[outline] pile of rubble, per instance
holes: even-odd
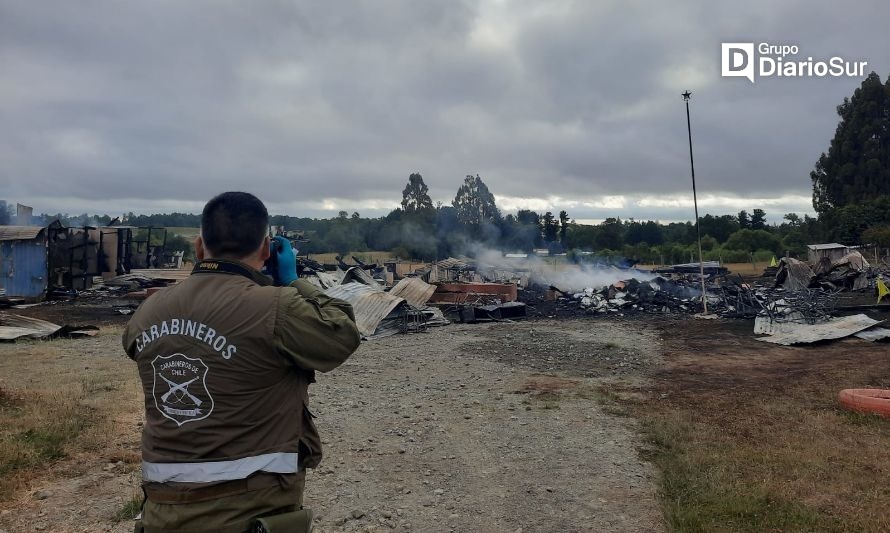
[[[833,262],[824,257],[816,266],[815,273],[818,283],[822,286],[829,289],[838,289],[861,290],[873,285],[869,280],[874,278],[874,272],[871,266],[859,252],[854,251]]]
[[[47,305],[54,305],[68,301],[79,300],[123,299],[128,303],[112,307],[122,314],[130,314],[137,304],[129,303],[135,300],[143,300],[160,289],[172,285],[185,278],[191,272],[186,270],[175,271],[158,269],[157,271],[148,270],[107,278],[100,276],[93,277],[87,289],[79,290],[70,289],[63,287],[54,287],[48,290],[43,300],[35,302],[33,298],[9,297],[0,294],[0,308],[24,309],[36,306]],[[169,272],[178,272],[171,276]]]
[[[872,267],[858,251],[853,251],[832,262],[828,257],[823,257],[818,263],[812,264],[785,257],[779,262],[772,288],[748,289],[762,305],[755,318],[754,333],[762,336],[757,340],[784,345],[802,344],[839,339],[851,336],[874,342],[890,338],[890,330],[880,326],[883,322],[862,314],[839,316],[852,310],[872,307],[859,305],[838,307],[839,296],[845,292],[875,290],[878,280],[887,277],[888,273],[885,269]]]
[[[802,344],[839,339],[851,336],[874,342],[890,338],[890,330],[879,327],[884,321],[874,319],[864,314],[858,314],[847,316],[834,316],[841,311],[837,305],[838,292],[832,292],[821,289],[806,289],[787,293],[782,297],[766,303],[754,322],[754,333],[762,335],[758,340],[783,345]]]
[[[604,314],[613,314],[620,316],[636,313],[666,314],[671,313],[693,313],[701,311],[701,290],[694,287],[696,282],[681,282],[657,276],[647,280],[631,278],[600,287],[587,287],[583,289],[570,291],[552,285],[544,286],[532,283],[527,290],[521,291],[520,300],[532,307],[535,315],[552,316],[578,316]]]
[[[791,308],[809,317],[819,313],[830,315],[824,308],[833,307],[827,302],[835,302],[837,293],[843,291],[872,289],[881,272],[871,267],[859,252],[853,251],[835,262],[817,265],[815,270],[807,263],[791,258],[783,258],[772,270],[774,276],[747,283],[741,277],[728,275],[726,269],[715,263],[706,263],[705,270],[706,297],[709,312],[725,318],[754,318],[760,315],[771,316],[779,309]],[[698,313],[703,310],[701,294],[701,279],[695,263],[654,270],[663,274],[651,277],[646,273],[634,270],[623,271],[629,278],[605,286],[570,289],[549,285],[545,286],[538,280],[533,279],[529,288],[521,293],[521,300],[534,307],[536,314],[548,316],[579,316],[595,314],[616,314],[620,316],[631,313],[667,314],[672,313]]]
[[[780,286],[792,290],[800,290],[810,288],[822,288],[828,290],[861,290],[874,287],[874,281],[878,276],[885,274],[881,269],[873,268],[865,258],[857,251],[852,251],[834,262],[824,256],[816,265],[786,257],[780,260],[775,276],[775,286]]]
[[[401,333],[409,333],[422,331],[431,326],[445,325],[449,323],[440,309],[426,304],[437,288],[416,277],[404,278],[387,291],[382,283],[371,276],[367,270],[358,266],[346,270],[306,272],[302,278],[317,286],[328,295],[349,302],[352,306],[358,328],[363,338],[373,339]]]
[[[656,277],[648,281],[641,281],[635,278],[624,281],[620,281],[599,289],[587,288],[580,292],[573,293],[571,297],[587,314],[602,313],[643,312],[653,313],[696,312],[700,310],[700,291],[662,277]]]

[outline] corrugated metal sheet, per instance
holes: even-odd
[[[87,336],[95,336],[98,332],[98,326],[60,326],[40,319],[5,313],[0,313],[0,341],[13,341],[20,338],[27,338],[38,339],[56,336],[78,337]]]
[[[675,268],[690,269],[697,269],[703,266],[704,269],[718,269],[721,267],[721,263],[718,261],[703,261],[702,265],[699,262],[690,263],[670,265]]]
[[[808,249],[813,250],[822,250],[841,249],[845,249],[847,246],[837,243],[826,243],[824,244],[807,245]]]
[[[890,329],[877,327],[866,330],[858,332],[854,336],[858,338],[873,342],[875,342],[889,338],[890,338]]]
[[[856,271],[864,271],[871,267],[866,259],[857,251],[852,251],[838,260],[833,262],[832,269],[840,267],[847,266]]]
[[[37,228],[37,233],[29,239],[21,240],[0,240],[0,288],[4,289],[7,296],[31,298],[41,298],[46,292],[48,285],[48,252],[43,228]],[[29,235],[32,233],[21,231],[17,235]]]
[[[437,267],[447,269],[466,269],[472,267],[472,262],[473,261],[450,257],[439,261],[436,264]]]
[[[761,331],[766,333],[770,336],[756,338],[756,340],[784,345],[801,344],[827,340],[832,340],[847,337],[855,334],[860,331],[868,329],[883,322],[861,314],[839,318],[832,318],[825,322],[814,324],[787,322],[773,322],[766,324],[757,324],[757,321],[765,322],[770,319],[766,317],[758,317],[755,322],[755,332]]]
[[[0,313],[0,340],[7,341],[13,340],[24,337],[37,339],[49,336],[61,329],[61,326],[45,321],[39,319],[12,314]]]
[[[0,241],[23,240],[29,240],[37,238],[44,228],[40,226],[0,226]]]
[[[374,280],[372,276],[361,267],[351,267],[344,274],[340,282],[342,284],[347,284],[353,282],[358,282],[373,287],[378,290],[382,290],[382,288],[378,282]]]
[[[392,295],[405,299],[411,306],[418,307],[423,307],[428,301],[437,288],[433,285],[429,284],[416,277],[403,278],[388,292]]]
[[[339,277],[333,274],[326,272],[315,272],[311,274],[303,276],[302,278],[316,286],[322,290],[338,285],[340,281]]]
[[[815,274],[808,264],[792,258],[785,257],[780,260],[779,267],[776,274],[776,281],[782,284],[785,289],[797,291],[808,288],[815,277]]]
[[[327,295],[345,300],[351,304],[353,308],[358,328],[362,335],[368,337],[374,334],[381,321],[394,309],[406,301],[401,298],[360,283],[354,282],[329,288],[324,291]]]

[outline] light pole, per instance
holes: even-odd
[[[695,215],[695,223],[697,235],[698,250],[700,267],[700,275],[702,295],[703,312],[704,316],[708,314],[706,291],[701,240],[700,224],[697,203],[697,199],[695,179],[691,132],[691,126],[689,106],[689,101],[692,94],[690,91],[686,90],[682,95],[686,105],[687,124],[689,144],[690,161]]]

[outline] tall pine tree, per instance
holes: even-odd
[[[750,220],[750,228],[755,230],[760,229],[766,229],[766,215],[764,210],[758,208],[754,208],[752,212]]]
[[[561,210],[559,214],[560,227],[559,232],[559,242],[565,247],[567,244],[566,240],[569,220],[568,214],[565,210]]]
[[[822,154],[811,173],[813,188],[813,206],[820,215],[848,205],[871,201],[881,195],[890,195],[890,77],[883,85],[879,76],[873,71],[855,91],[851,98],[846,98],[837,108],[840,121],[827,153]]]
[[[402,193],[403,197],[401,205],[404,212],[410,214],[418,212],[433,211],[433,204],[428,192],[428,187],[424,182],[421,173],[412,173],[407,184]]]
[[[542,216],[544,238],[545,242],[550,243],[557,242],[558,224],[555,220],[553,213],[549,211]]]
[[[484,222],[500,222],[500,213],[496,206],[494,196],[477,173],[477,176],[467,175],[464,182],[458,190],[452,204],[455,209],[459,222],[469,227],[477,227]]]

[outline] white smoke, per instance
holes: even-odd
[[[539,259],[535,263],[535,275],[531,278],[539,283],[553,286],[563,291],[570,292],[578,292],[588,288],[599,289],[613,284],[619,281],[625,281],[633,278],[642,281],[648,281],[654,278],[654,275],[634,269],[621,269],[614,267],[607,267],[569,264],[561,265],[551,265]]]
[[[652,274],[635,269],[620,269],[615,267],[578,264],[543,258],[533,255],[526,258],[505,258],[502,253],[479,244],[475,244],[467,251],[476,258],[480,269],[487,267],[506,270],[525,271],[529,273],[530,282],[542,285],[551,285],[565,292],[579,292],[587,288],[599,289],[617,282],[634,278],[640,281],[648,281],[656,277]]]

